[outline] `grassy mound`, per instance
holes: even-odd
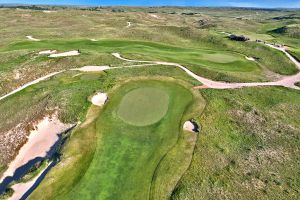
[[[159,121],[166,113],[168,109],[169,97],[164,91],[159,89],[150,87],[151,88],[140,88],[139,88],[129,92],[123,98],[120,104],[117,112],[119,117],[124,121],[129,124],[137,126],[143,126],[152,124]]]

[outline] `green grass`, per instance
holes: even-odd
[[[298,82],[294,84],[297,86],[300,87],[300,82]]]
[[[150,125],[159,121],[164,117],[168,109],[169,100],[169,96],[162,90],[158,89],[154,87],[146,88],[140,87],[133,90],[126,94],[122,99],[117,111],[117,115],[125,122],[132,125],[137,126],[143,126]]]
[[[33,194],[32,199],[39,197],[40,192],[50,191],[42,198],[75,199],[92,199],[96,198],[103,199],[109,198],[118,199],[144,199],[149,197],[152,178],[158,166],[162,169],[166,166],[175,170],[173,174],[178,179],[183,173],[189,164],[195,141],[195,135],[187,134],[182,132],[182,119],[186,110],[193,105],[193,94],[183,87],[173,82],[139,80],[141,81],[133,81],[121,86],[109,93],[110,100],[101,112],[99,116],[92,126],[87,126],[96,128],[94,131],[97,136],[97,146],[95,152],[84,157],[90,156],[90,163],[84,162],[78,159],[75,166],[84,164],[85,168],[78,166],[81,169],[86,169],[86,172],[75,169],[70,172],[74,176],[71,181],[66,178],[71,175],[65,171],[70,170],[68,164],[63,168],[59,166],[50,173],[37,191]],[[126,94],[139,89],[136,88],[151,88],[151,93],[156,88],[168,94],[169,98],[169,108],[164,118],[157,122],[151,125],[141,127],[133,126],[122,121],[116,114],[118,111],[118,107]],[[173,163],[170,155],[163,159],[169,152],[174,156],[178,153],[179,157],[183,163]],[[75,146],[71,146],[67,145],[65,153],[73,164],[72,158],[68,156],[70,151],[77,151]],[[76,145],[88,147],[89,144],[84,141]],[[86,128],[78,130],[84,134]],[[64,185],[64,189],[60,190],[58,186]],[[55,182],[51,181],[53,176],[55,176]],[[157,180],[154,184],[162,184]],[[185,152],[179,151],[184,149],[189,150]],[[75,132],[74,137],[80,133]],[[65,166],[63,160],[61,166]],[[75,144],[70,140],[71,145]],[[93,134],[89,131],[88,135]]]

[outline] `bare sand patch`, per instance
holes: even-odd
[[[255,58],[251,57],[247,57],[247,55],[245,58],[250,61],[255,61]]]
[[[90,39],[90,41],[91,41],[95,42],[99,40],[94,39]]]
[[[52,54],[48,56],[51,58],[60,57],[75,56],[80,55],[80,52],[77,50],[73,50],[71,51],[60,53]]]
[[[46,55],[53,54],[57,52],[56,50],[43,50],[45,51],[41,51],[37,54],[42,55]]]
[[[45,117],[37,124],[35,129],[31,131],[27,141],[21,148],[18,154],[14,160],[10,163],[8,169],[4,173],[0,181],[1,183],[5,177],[13,176],[16,170],[27,163],[35,158],[40,157],[45,157],[50,149],[55,143],[59,139],[58,135],[68,129],[73,125],[69,124],[64,124],[58,120],[56,113],[55,115]]]
[[[97,93],[97,94],[93,96],[91,100],[94,105],[99,106],[103,106],[107,100],[108,98],[106,93]]]
[[[11,187],[14,191],[13,195],[9,198],[7,199],[10,200],[17,200],[21,199],[26,192],[34,185],[37,180],[44,172],[49,166],[52,163],[50,162],[38,175],[31,180],[25,183],[19,183],[15,184]]]
[[[27,39],[34,41],[42,41],[39,39],[33,38],[33,37],[29,35],[30,36],[26,36]]]
[[[194,124],[190,121],[186,121],[183,126],[183,130],[191,132],[197,132],[195,131],[196,129],[196,128]]]
[[[43,9],[43,13],[56,13],[57,11],[44,10]]]
[[[127,22],[127,26],[125,27],[129,28],[132,24],[131,22]]]
[[[73,70],[81,71],[86,72],[92,72],[103,71],[111,68],[108,66],[84,66],[84,67],[72,69]]]
[[[158,19],[159,19],[161,18],[157,16],[159,15],[153,14],[148,14],[152,17]]]

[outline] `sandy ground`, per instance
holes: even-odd
[[[60,53],[52,54],[48,56],[51,58],[60,57],[75,56],[80,55],[80,52],[78,50],[74,50],[72,51],[71,51]]]
[[[56,50],[43,50],[45,51],[41,51],[37,54],[42,55],[46,55],[53,54],[57,52]]]
[[[13,176],[15,170],[24,165],[29,161],[35,158],[40,157],[45,157],[48,151],[55,143],[59,139],[58,135],[72,126],[69,124],[64,124],[60,122],[55,114],[50,117],[48,116],[44,117],[36,126],[36,129],[31,131],[27,141],[20,149],[18,154],[14,160],[10,163],[8,169],[4,173],[0,181],[1,183],[5,177],[9,176]]]
[[[103,71],[111,68],[108,66],[83,66],[85,67],[70,69],[73,70],[87,72],[92,72]]]
[[[94,105],[99,106],[103,106],[107,100],[108,98],[106,93],[97,93],[97,94],[93,96],[91,100]]]
[[[34,38],[31,36],[27,36],[26,35],[27,39],[34,41],[40,41],[42,40]]]
[[[15,184],[11,187],[14,191],[13,195],[9,198],[7,199],[10,200],[17,200],[21,199],[24,194],[32,187],[37,180],[43,173],[51,163],[51,162],[44,168],[45,169],[41,171],[36,177],[29,181],[25,183],[19,183]]]
[[[131,22],[127,22],[127,26],[125,27],[129,28],[132,24]]]
[[[190,131],[190,132],[194,132],[195,127],[193,123],[190,121],[186,121],[183,126],[183,130]]]

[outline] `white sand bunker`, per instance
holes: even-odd
[[[106,93],[97,93],[97,94],[93,96],[91,100],[94,105],[99,106],[103,106],[107,100],[108,98]]]
[[[90,41],[91,41],[95,42],[99,40],[94,39],[90,39]]]
[[[53,54],[49,55],[50,58],[59,57],[75,56],[80,55],[80,52],[77,50],[72,50],[74,51],[70,51],[61,53]]]
[[[58,11],[45,10],[42,11],[45,13],[56,13]]]
[[[27,36],[26,35],[27,39],[34,41],[40,41],[42,40],[34,38],[31,36]]]
[[[41,51],[37,54],[42,55],[48,55],[53,54],[57,52],[56,50],[43,50],[45,51]]]
[[[13,195],[9,198],[7,199],[10,200],[17,200],[21,199],[26,192],[33,186],[38,179],[45,171],[49,166],[52,163],[50,162],[38,175],[31,180],[25,183],[21,182],[16,184],[11,187],[14,191]]]
[[[247,55],[245,58],[250,61],[255,61],[255,58],[251,57],[247,57]]]
[[[131,22],[127,22],[127,26],[125,27],[129,28],[132,24]]]
[[[193,122],[189,121],[186,121],[183,126],[183,130],[191,132],[198,132],[198,127],[196,127],[196,126]]]
[[[161,19],[155,14],[148,14],[152,17],[157,19]]]
[[[38,157],[45,157],[47,153],[59,138],[58,135],[71,127],[72,125],[68,124],[64,124],[58,120],[56,113],[50,117],[48,116],[44,117],[37,125],[35,130],[31,131],[27,141],[20,149],[18,154],[14,160],[10,164],[8,168],[4,173],[0,181],[1,183],[5,177],[9,176],[13,176],[15,170],[29,162],[31,160]]]
[[[111,68],[108,66],[84,66],[84,67],[73,69],[71,70],[76,70],[86,72],[92,72],[103,71]]]

